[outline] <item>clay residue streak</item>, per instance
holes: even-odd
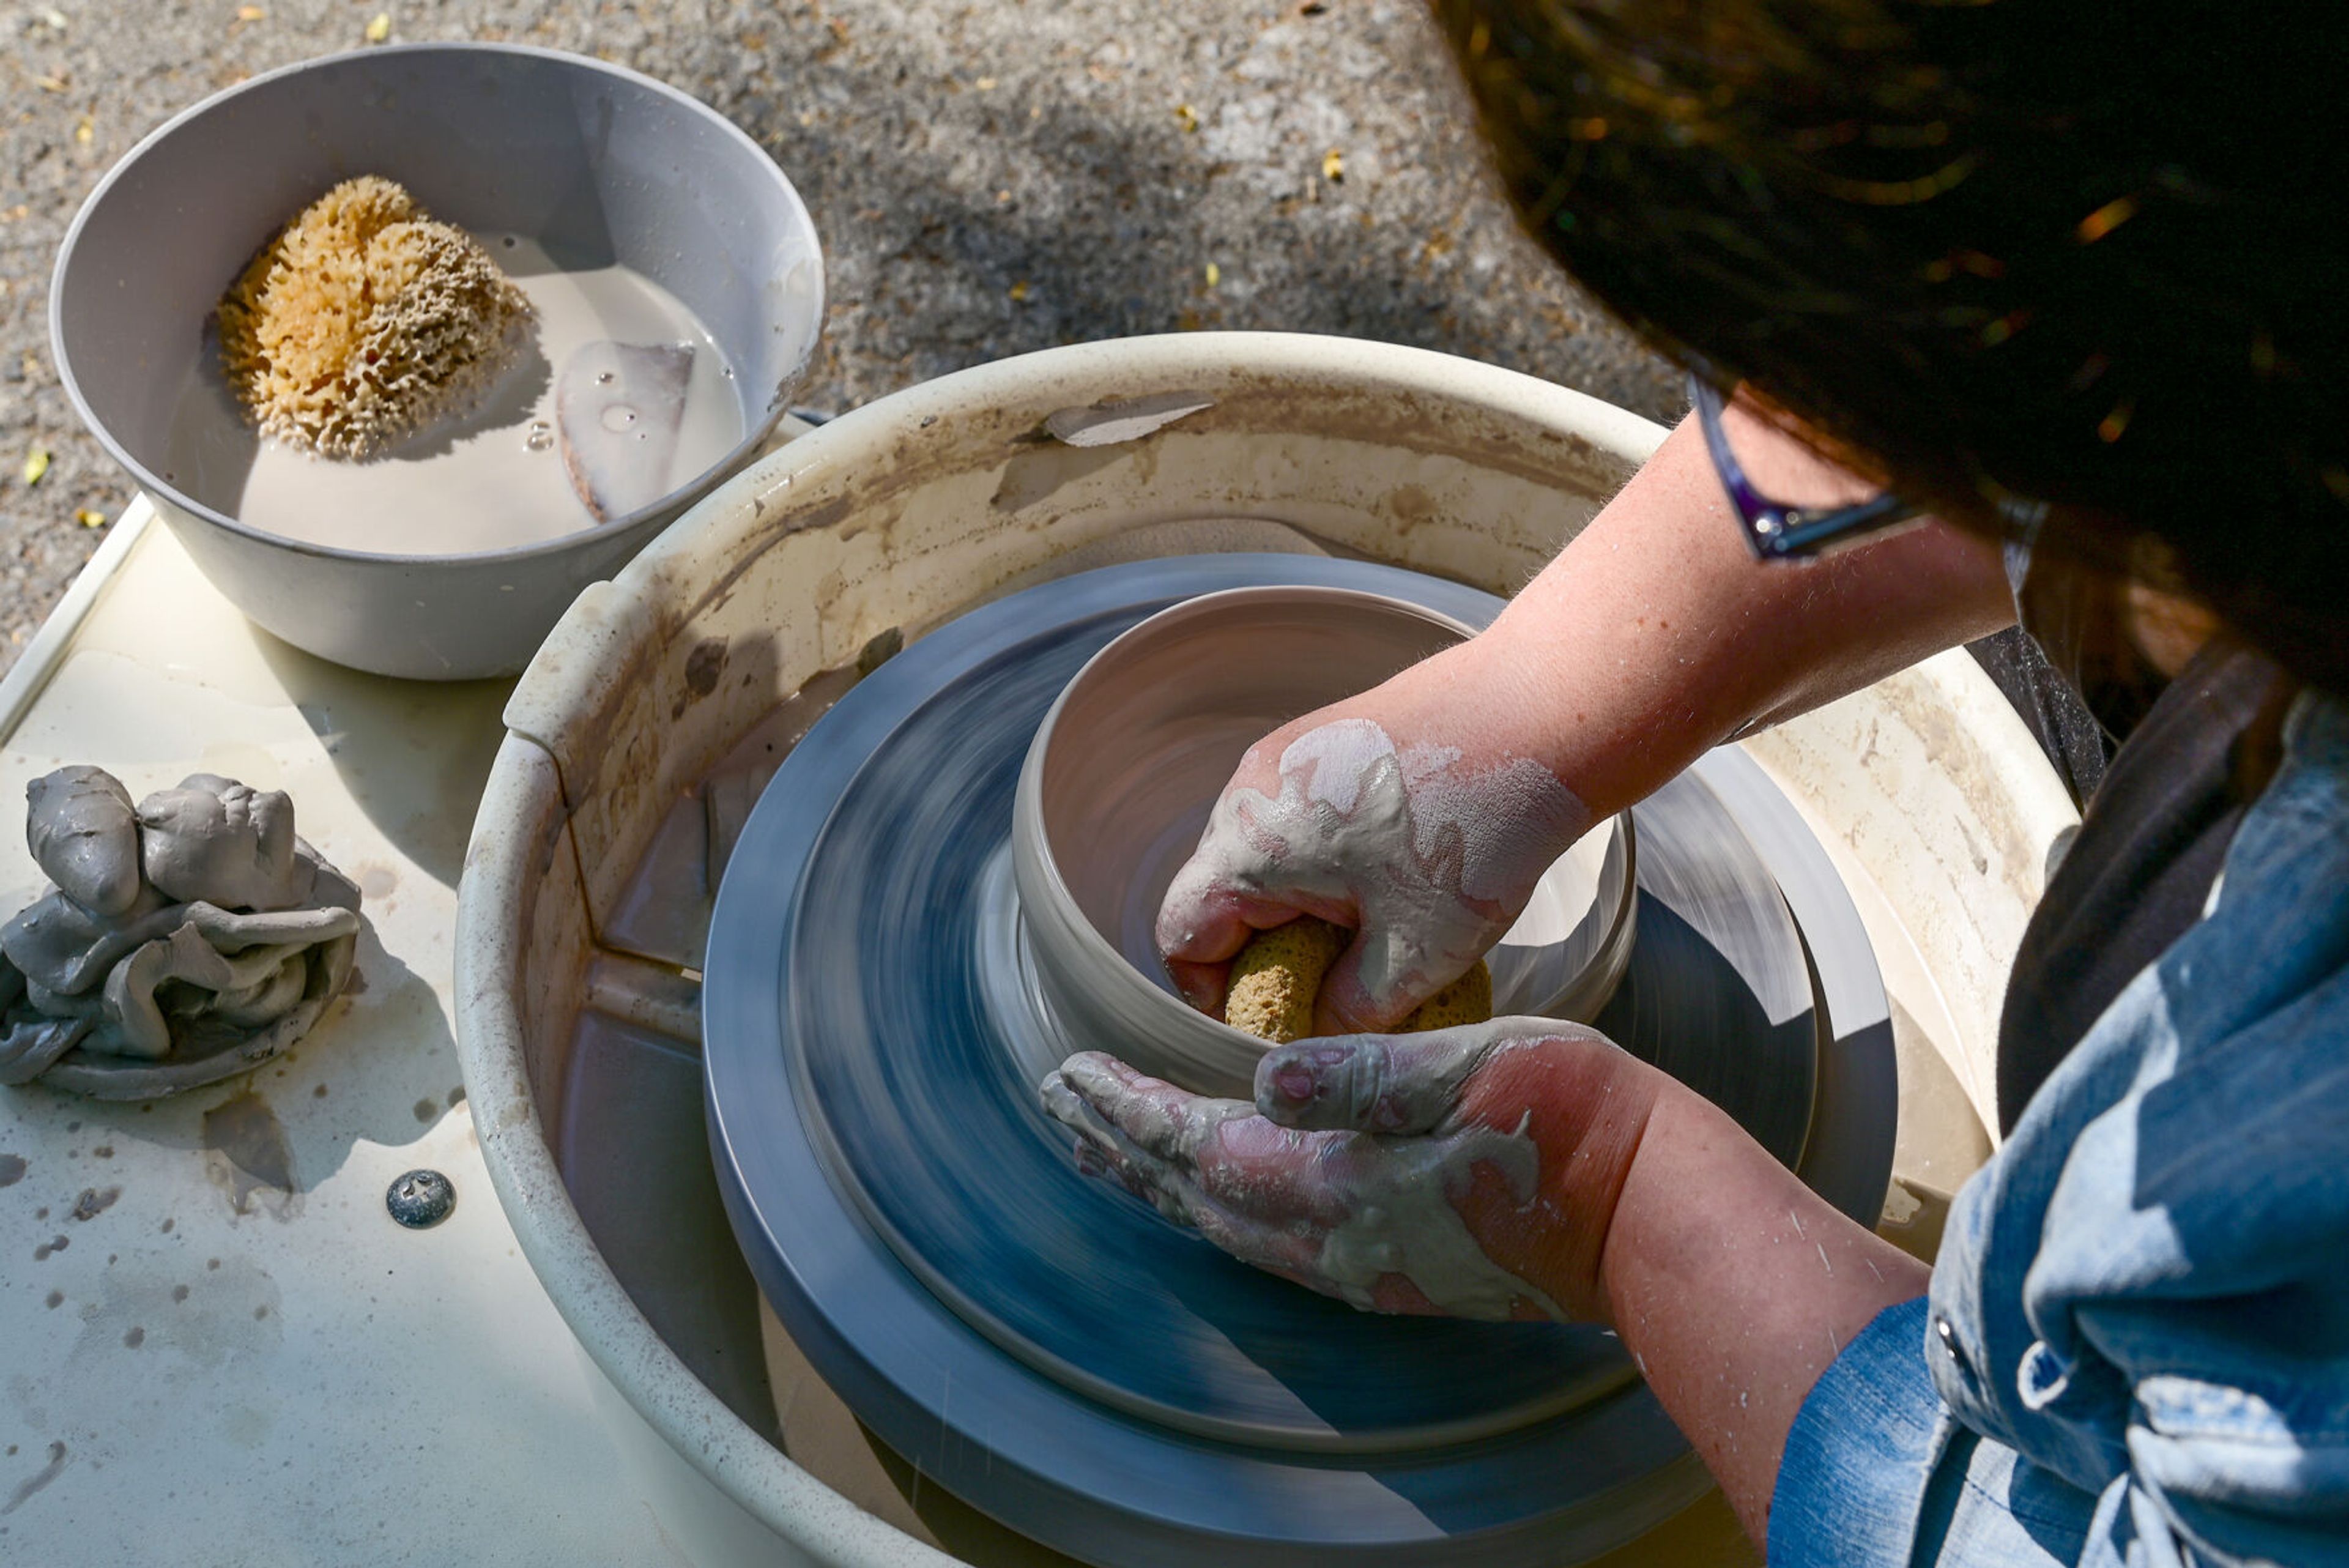
[[[250,1091],[236,1095],[203,1114],[202,1146],[223,1156],[228,1168],[231,1205],[237,1214],[252,1213],[254,1194],[265,1188],[291,1194],[295,1186],[291,1152],[282,1123],[265,1100]]]
[[[1544,1293],[1491,1261],[1454,1205],[1466,1197],[1476,1164],[1489,1164],[1505,1175],[1520,1206],[1534,1200],[1538,1179],[1538,1153],[1527,1131],[1529,1113],[1511,1133],[1476,1126],[1430,1137],[1380,1138],[1384,1158],[1379,1190],[1331,1230],[1321,1247],[1319,1268],[1342,1299],[1363,1310],[1374,1308],[1373,1286],[1391,1274],[1409,1281],[1439,1313],[1476,1319],[1509,1320],[1522,1300],[1554,1320],[1566,1321],[1566,1314]]]
[[[1307,1130],[1274,1124],[1247,1101],[1194,1096],[1136,1074],[1098,1053],[1073,1055],[1040,1087],[1046,1113],[1079,1135],[1081,1166],[1112,1174],[1174,1222],[1200,1229],[1227,1251],[1369,1311],[1382,1310],[1377,1287],[1390,1278],[1406,1282],[1439,1314],[1497,1322],[1517,1317],[1520,1304],[1559,1322],[1567,1315],[1542,1291],[1495,1263],[1472,1232],[1456,1205],[1467,1199],[1478,1165],[1496,1169],[1521,1209],[1538,1195],[1539,1150],[1529,1135],[1530,1113],[1511,1131],[1450,1119],[1432,1132],[1398,1136],[1345,1130]],[[1433,1060],[1472,1062],[1482,1053],[1454,1035],[1433,1045]]]
[[[5,1504],[0,1504],[0,1516],[13,1513],[31,1498],[56,1480],[70,1462],[67,1446],[63,1441],[51,1441],[47,1465],[14,1488]]]
[[[1196,854],[1175,877],[1165,905],[1171,917],[1196,907],[1217,888],[1237,888],[1272,898],[1357,907],[1364,940],[1360,979],[1374,1004],[1460,974],[1498,940],[1559,845],[1572,839],[1589,821],[1588,809],[1539,763],[1522,757],[1475,766],[1449,746],[1400,746],[1371,720],[1345,719],[1317,726],[1290,742],[1279,759],[1278,794],[1235,788],[1217,802]],[[1184,933],[1162,928],[1160,939],[1171,948]]]

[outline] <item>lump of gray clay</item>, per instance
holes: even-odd
[[[110,774],[96,767],[78,765],[61,768],[33,781],[28,787],[27,842],[36,864],[68,898],[100,916],[119,916],[129,909],[140,892],[140,857],[136,818],[128,791]]]
[[[182,901],[202,899],[233,908],[282,909],[299,904],[308,894],[312,867],[297,853],[291,801],[283,792],[261,792],[217,775],[195,774],[176,788],[154,793],[138,805],[141,861],[146,878],[161,893]]]
[[[27,843],[57,886],[0,928],[0,1084],[34,1081],[103,1098],[144,1099],[220,1080],[268,1060],[303,1036],[349,981],[360,922],[358,889],[295,835],[290,799],[212,774],[196,774],[131,806],[127,791],[103,770],[78,766],[46,775],[28,788]]]

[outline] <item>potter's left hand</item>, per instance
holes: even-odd
[[[1270,1051],[1258,1064],[1256,1104],[1194,1096],[1097,1052],[1074,1055],[1042,1085],[1046,1109],[1077,1133],[1080,1168],[1114,1178],[1174,1221],[1192,1226],[1235,1257],[1367,1310],[1482,1317],[1607,1317],[1597,1275],[1609,1214],[1653,1093],[1643,1066],[1593,1031],[1547,1019],[1511,1018],[1412,1036],[1365,1035],[1306,1041]]]

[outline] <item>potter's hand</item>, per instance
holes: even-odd
[[[1303,1042],[1269,1052],[1257,1068],[1256,1105],[1195,1096],[1096,1052],[1072,1056],[1041,1088],[1047,1111],[1077,1133],[1080,1168],[1110,1177],[1237,1258],[1363,1309],[1486,1318],[1604,1317],[1596,1275],[1610,1205],[1637,1144],[1645,1096],[1616,1092],[1638,1064],[1593,1031],[1547,1020],[1515,1017],[1408,1037],[1363,1036]]]
[[[1324,978],[1316,1008],[1316,1031],[1330,1034],[1391,1029],[1484,955],[1516,919],[1544,870],[1590,825],[1591,814],[1542,763],[1491,742],[1505,727],[1489,711],[1506,700],[1476,674],[1472,643],[1415,667],[1373,691],[1296,721],[1253,746],[1216,805],[1197,851],[1174,877],[1158,917],[1155,935],[1171,972],[1195,1007],[1220,1017],[1230,961],[1254,932],[1309,913],[1353,930],[1354,940]]]

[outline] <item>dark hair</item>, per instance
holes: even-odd
[[[1996,527],[2001,502],[2048,503],[2042,550],[2192,594],[2302,679],[2349,693],[2349,126],[2339,80],[2349,56],[2349,9],[2332,1],[2124,5],[2053,0],[1435,0],[1512,198],[1529,229],[1583,284],[1635,327],[1723,385],[1743,379],[1806,424],[1872,460],[1903,493],[1974,527]]]

